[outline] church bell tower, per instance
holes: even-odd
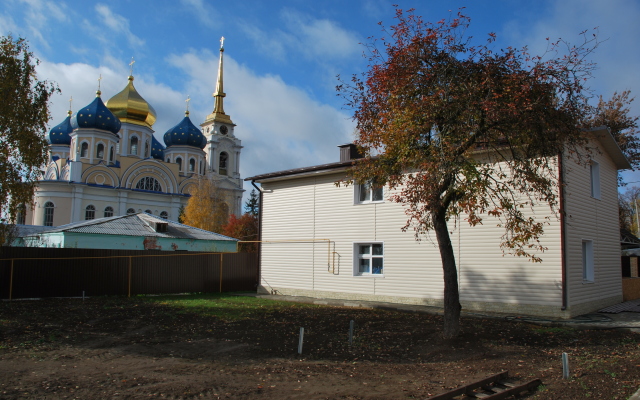
[[[229,209],[232,214],[240,215],[242,208],[242,181],[239,170],[240,166],[241,142],[234,134],[235,125],[229,115],[225,113],[223,101],[226,96],[223,86],[223,70],[224,36],[221,41],[219,62],[215,92],[213,93],[214,101],[214,108],[212,113],[207,116],[205,120],[200,126],[207,141],[205,150],[207,157],[207,175],[214,178],[221,189],[225,189],[233,193]]]

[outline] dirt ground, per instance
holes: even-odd
[[[446,342],[440,338],[441,318],[425,314],[345,308],[291,306],[279,311],[256,312],[249,318],[226,321],[138,299],[116,298],[0,302],[0,399],[131,399],[154,398],[181,399],[383,399],[424,398],[507,369],[520,382],[539,377],[543,383],[537,392],[525,396],[529,399],[628,399],[640,385],[640,334],[616,331],[592,331],[538,326],[519,322],[490,319],[462,319],[463,333],[456,341]],[[571,368],[571,380],[562,380],[561,352],[568,352]],[[305,327],[303,354],[297,355],[299,327]],[[354,343],[348,346],[349,320],[354,320],[356,325]]]

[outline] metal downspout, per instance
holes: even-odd
[[[561,150],[558,155],[559,181],[559,202],[560,224],[560,231],[561,239],[560,243],[561,251],[561,265],[562,279],[561,283],[562,297],[562,305],[561,310],[565,311],[567,307],[567,282],[566,259],[566,247],[565,243],[566,239],[565,225],[566,221],[565,216],[564,175],[563,152]]]
[[[261,270],[262,248],[262,232],[263,198],[263,193],[260,187],[256,186],[255,181],[252,179],[251,183],[253,187],[257,190],[259,194],[259,198],[258,233],[258,263],[257,276],[256,283],[257,281],[256,292],[261,281]]]

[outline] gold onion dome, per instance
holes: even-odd
[[[152,106],[145,100],[140,95],[135,88],[133,84],[134,76],[129,76],[127,85],[122,91],[115,95],[107,101],[106,106],[124,123],[130,123],[145,126],[151,128],[156,121],[157,115]]]

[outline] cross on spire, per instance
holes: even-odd
[[[220,40],[221,45],[220,48],[223,49],[224,47],[224,41],[225,39],[223,35]]]
[[[188,116],[189,114],[189,107],[190,101],[190,97],[188,94],[186,101],[185,99],[186,105],[186,109],[185,116]]]
[[[100,73],[98,80],[97,78],[98,82],[98,89],[96,93],[96,94],[99,98],[101,94],[101,83],[102,77]]]
[[[135,62],[134,57],[132,57],[130,64],[129,62],[130,70],[130,76],[134,75],[133,74],[133,65]]]

